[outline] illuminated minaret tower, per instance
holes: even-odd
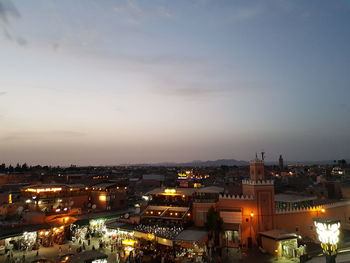
[[[275,200],[274,195],[274,184],[273,180],[267,180],[265,175],[264,166],[264,153],[261,154],[261,159],[258,158],[257,153],[255,159],[250,162],[250,180],[242,180],[242,191],[244,195],[252,195],[256,201],[257,214],[258,224],[258,231],[264,231],[273,229],[274,225],[274,210],[275,206],[274,204]]]
[[[264,165],[264,160],[263,160],[264,155],[262,152],[262,160],[258,159],[257,155],[256,153],[256,158],[250,162],[250,179],[254,181],[261,180],[265,180]]]

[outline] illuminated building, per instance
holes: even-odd
[[[127,204],[126,201],[128,188],[124,186],[120,186],[116,183],[98,183],[100,184],[95,184],[91,186],[89,191],[90,193],[89,197],[88,206],[92,210],[100,211],[103,210],[120,210],[125,208]]]
[[[123,186],[119,186],[115,183],[98,183],[88,187],[82,184],[66,185],[58,185],[32,185],[21,189],[21,199],[31,211],[38,211],[58,213],[63,213],[68,211],[73,208],[77,208],[83,211],[92,211],[115,210],[123,209],[126,204],[126,197],[127,187]]]
[[[61,185],[47,184],[45,185],[32,185],[21,189],[21,198],[31,211],[58,212],[66,212],[70,209],[75,208],[83,208],[85,203],[88,201],[88,197],[89,193],[84,189],[84,185]]]

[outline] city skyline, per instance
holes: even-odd
[[[286,160],[297,161],[331,160],[350,158],[349,138],[350,56],[349,47],[350,3],[346,1],[217,1],[203,0],[181,1],[74,1],[40,1],[36,2],[0,0],[0,161],[14,164],[18,163],[58,165],[108,165],[124,163],[150,163],[224,159],[251,160],[256,151],[267,151],[267,160],[277,160],[281,153]]]

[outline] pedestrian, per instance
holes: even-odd
[[[90,238],[89,240],[88,238],[88,246],[90,246],[91,242]]]
[[[116,263],[119,263],[120,261],[120,256],[118,251],[117,250],[116,257]]]
[[[23,254],[22,257],[22,262],[25,263],[25,254]]]

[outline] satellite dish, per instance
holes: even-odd
[[[126,213],[124,216],[125,219],[128,219],[129,217],[129,213]]]
[[[92,206],[92,209],[96,209],[96,205],[94,203]]]
[[[140,207],[136,207],[135,209],[135,213],[138,214],[140,213]]]

